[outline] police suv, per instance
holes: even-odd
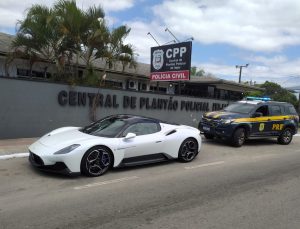
[[[293,105],[285,102],[278,102],[272,101],[268,98],[251,97],[247,97],[246,100],[240,101],[232,104],[220,111],[210,112],[204,114],[199,124],[199,128],[207,139],[212,139],[216,137],[224,139],[229,142],[234,146],[238,147],[242,146],[246,139],[253,138],[260,138],[273,137],[277,138],[279,144],[288,145],[292,140],[294,134],[296,134],[298,129],[299,117]]]

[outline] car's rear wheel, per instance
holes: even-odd
[[[85,153],[82,159],[81,164],[81,171],[84,175],[93,177],[100,176],[107,172],[108,169],[112,166],[113,160],[112,154],[108,148],[102,146],[98,146],[92,148]]]
[[[205,133],[204,134],[205,138],[208,139],[213,139],[214,137],[214,135],[213,134]]]
[[[233,134],[231,141],[232,145],[236,147],[240,147],[244,144],[246,137],[246,133],[244,128],[238,128]]]
[[[189,162],[191,161],[197,156],[198,152],[198,142],[193,138],[189,138],[185,140],[184,140],[179,149],[178,158],[181,162]]]
[[[289,128],[285,128],[282,132],[278,138],[278,143],[283,145],[287,145],[291,142],[293,137],[293,133],[291,129]]]

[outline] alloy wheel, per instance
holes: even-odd
[[[180,157],[183,161],[187,162],[191,161],[196,157],[198,149],[198,145],[196,141],[191,139],[189,139],[184,142],[183,143],[180,149]]]
[[[90,174],[94,176],[98,176],[106,172],[110,166],[111,162],[111,159],[108,151],[104,149],[96,149],[94,150],[93,150],[87,155],[86,160],[86,169],[88,172]]]

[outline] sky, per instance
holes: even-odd
[[[250,65],[242,69],[242,81],[250,81],[258,83],[267,81],[275,82],[285,87],[300,85],[300,0],[294,0],[77,0],[77,5],[83,9],[87,8],[92,5],[101,5],[106,13],[105,19],[112,29],[125,24],[131,28],[130,35],[126,38],[125,43],[133,44],[137,54],[137,61],[150,64],[150,48],[157,45],[148,33],[149,31],[161,45],[175,40],[171,34],[164,29],[168,28],[178,40],[183,41],[193,38],[192,65],[225,80],[232,80],[237,82],[239,77],[239,70],[235,65]],[[52,0],[24,0],[20,1],[10,0],[0,0],[0,32],[15,34],[17,20],[22,20],[26,14],[26,10],[36,3],[50,6],[56,1]]]

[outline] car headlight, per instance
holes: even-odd
[[[71,145],[60,150],[54,153],[55,155],[60,154],[66,154],[72,151],[80,146],[80,144],[75,144]]]
[[[230,119],[223,119],[222,118],[221,123],[225,125],[230,124],[234,121]]]

